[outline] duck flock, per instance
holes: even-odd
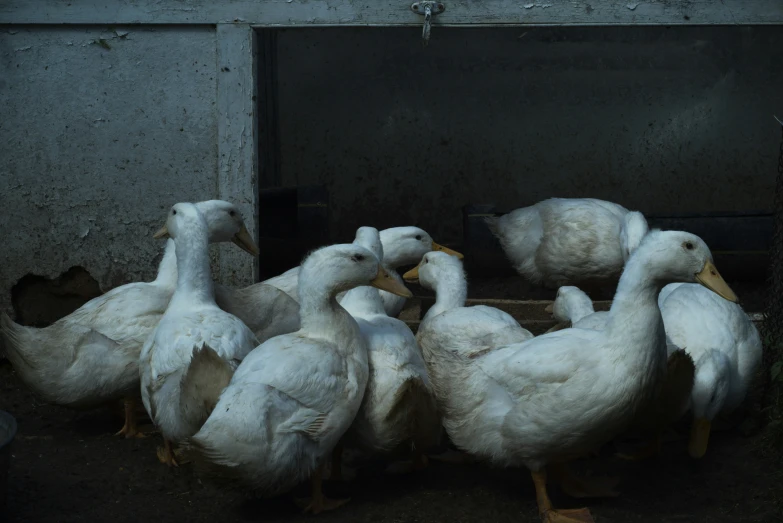
[[[212,282],[208,244],[229,241],[256,257],[259,252],[234,204],[219,200],[175,204],[155,237],[168,239],[155,281],[120,285],[46,328],[20,327],[4,314],[0,320],[7,356],[22,382],[49,403],[86,410],[124,399],[125,423],[117,435],[143,438],[136,421],[139,399],[164,440],[157,457],[168,466],[198,461],[209,474],[232,477],[265,496],[279,495],[308,480],[313,488],[304,509],[314,513],[337,508],[347,501],[324,497],[320,484],[327,473],[341,478],[343,448],[376,458],[404,452],[406,460],[389,465],[399,471],[415,471],[428,466],[428,452],[447,438],[456,448],[450,459],[471,459],[502,467],[526,467],[531,473],[543,522],[593,522],[588,509],[557,510],[547,496],[547,479],[559,482],[565,492],[580,498],[615,495],[610,486],[576,477],[568,465],[617,438],[633,435],[649,443],[625,458],[638,459],[657,453],[663,431],[686,414],[692,418],[688,450],[694,459],[705,455],[712,424],[739,406],[762,359],[759,333],[716,268],[708,245],[688,232],[649,230],[644,215],[598,199],[550,199],[486,221],[518,273],[531,282],[558,290],[550,311],[561,324],[535,337],[506,312],[483,305],[465,307],[468,290],[461,254],[438,244],[420,227],[359,228],[352,243],[326,246],[309,253],[298,268],[240,290]],[[437,295],[415,334],[397,317],[412,294],[404,283],[417,281]],[[618,282],[610,311],[595,312],[589,296],[576,286]],[[401,277],[396,269],[416,265]]]

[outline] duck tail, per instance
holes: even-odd
[[[180,443],[180,451],[185,461],[192,462],[195,469],[199,474],[209,478],[212,481],[227,487],[240,484],[244,479],[238,468],[229,463],[221,453],[215,449],[206,441],[202,441],[201,434],[202,431]]]
[[[17,324],[3,311],[0,315],[0,330],[2,330],[4,340],[8,343],[17,343],[22,327]]]
[[[194,347],[191,361],[181,381],[180,407],[184,416],[195,421],[200,428],[214,409],[222,392],[228,385],[234,373],[233,367],[206,343],[199,347]]]
[[[0,330],[2,333],[0,347],[0,360],[4,357],[8,358],[10,353],[17,354],[21,357],[23,356],[21,348],[25,343],[29,328],[25,327],[14,322],[5,312],[0,313]]]

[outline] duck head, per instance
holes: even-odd
[[[209,200],[192,204],[201,214],[206,222],[209,233],[209,243],[231,242],[255,257],[259,254],[259,250],[246,227],[242,215],[233,203],[221,200]],[[155,239],[172,237],[169,230],[168,223],[153,235]]]
[[[434,251],[443,252],[460,258],[464,257],[461,253],[437,244],[427,232],[420,228],[412,226],[388,228],[379,233],[383,247],[385,265],[391,268],[395,268],[418,263],[427,252]]]

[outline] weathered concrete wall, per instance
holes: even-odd
[[[780,95],[783,78],[783,34],[778,27],[526,29],[456,29],[433,27],[431,45],[422,50],[418,29],[335,29],[282,31],[278,40],[282,184],[328,184],[334,237],[349,240],[358,225],[388,226],[413,223],[426,227],[440,242],[462,239],[461,206],[467,203],[495,203],[508,210],[552,196],[605,198],[648,213],[727,210],[770,209],[775,181],[780,130],[771,115],[783,111]]]
[[[0,309],[9,310],[11,286],[28,273],[54,278],[73,266],[84,266],[104,290],[131,281],[153,278],[162,245],[151,238],[172,203],[213,198],[218,195],[218,173],[216,93],[216,46],[214,29],[206,26],[97,28],[52,26],[29,28],[8,25],[0,29],[0,207],[3,217],[0,240]]]

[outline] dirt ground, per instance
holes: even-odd
[[[379,468],[362,469],[351,483],[325,483],[326,494],[352,497],[352,501],[340,510],[315,516],[303,516],[290,497],[268,500],[255,499],[248,493],[223,488],[198,475],[189,464],[170,471],[155,459],[156,435],[140,440],[124,440],[111,436],[122,424],[110,411],[76,412],[40,403],[20,384],[8,362],[0,363],[0,409],[12,412],[19,421],[19,432],[12,449],[8,522],[160,522],[297,522],[301,521],[402,523],[407,522],[492,522],[537,523],[533,486],[525,470],[493,470],[481,465],[457,465],[434,462],[423,472],[402,476],[386,476]],[[578,463],[581,473],[597,475],[620,475],[620,498],[590,501],[589,505],[597,523],[770,522],[783,521],[783,476],[759,450],[759,436],[745,437],[735,431],[714,434],[707,457],[698,462],[687,458],[684,441],[667,442],[661,457],[642,463],[624,463],[611,457],[611,448],[605,449],[608,456]],[[552,488],[553,503],[564,508],[584,505]]]
[[[192,522],[298,522],[303,521],[402,523],[425,522],[538,523],[533,484],[526,470],[494,470],[482,465],[455,465],[432,461],[428,470],[404,476],[388,476],[378,467],[363,468],[351,483],[325,483],[325,492],[334,497],[351,497],[351,502],[340,510],[315,516],[303,516],[290,495],[271,500],[255,499],[251,493],[228,489],[198,474],[190,464],[171,470],[158,463],[154,450],[161,442],[156,434],[141,440],[123,440],[111,435],[122,426],[122,420],[109,410],[77,412],[41,403],[21,385],[7,360],[0,360],[0,409],[10,411],[19,421],[19,432],[12,449],[7,521],[20,522]],[[612,447],[607,447],[602,457],[577,463],[577,469],[584,474],[620,476],[620,498],[586,501],[598,523],[660,523],[783,522],[783,470],[766,456],[757,429],[750,437],[736,430],[713,434],[707,456],[698,462],[687,457],[684,440],[667,442],[660,457],[643,463],[628,463],[612,458]],[[470,282],[471,298],[495,297],[552,299],[554,291],[545,291],[539,296],[528,295],[509,278],[489,278]],[[759,285],[738,285],[732,282],[749,312],[763,308],[763,294]],[[557,507],[569,508],[585,506],[584,501],[574,500],[553,487],[550,492]],[[298,495],[308,494],[304,485]]]

